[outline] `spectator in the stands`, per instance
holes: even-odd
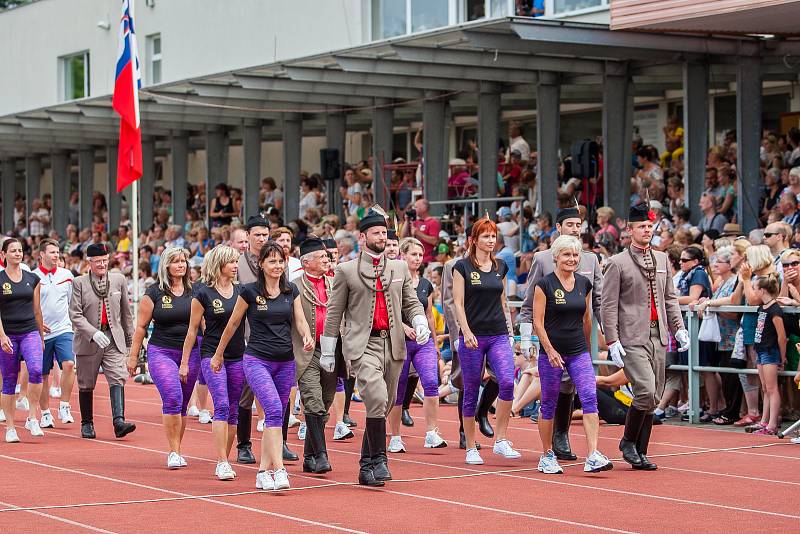
[[[640,168],[636,177],[643,182],[650,182],[656,180],[663,180],[663,170],[658,164],[658,152],[656,148],[651,145],[644,145],[637,153],[637,157]]]
[[[262,180],[262,186],[261,191],[263,196],[261,205],[264,207],[271,206],[281,210],[283,206],[283,191],[277,187],[275,180],[271,177],[267,177]]]
[[[800,220],[800,211],[797,210],[797,203],[798,205],[797,197],[787,188],[781,193],[778,206],[782,221],[792,226],[797,225]]]
[[[705,173],[705,188],[704,192],[713,196],[717,205],[721,205],[724,194],[723,188],[719,184],[718,171],[716,167],[707,167]]]
[[[506,161],[510,161],[511,153],[515,150],[519,152],[521,161],[527,161],[530,159],[531,155],[530,145],[523,137],[524,132],[519,122],[513,121],[509,123],[508,131],[509,139],[509,148],[506,157]]]
[[[718,230],[720,234],[724,231],[724,227],[728,222],[727,217],[717,212],[718,202],[718,198],[713,193],[706,191],[701,196],[699,203],[699,207],[703,215],[696,228],[702,233],[712,228]]]
[[[423,260],[424,263],[430,263],[434,258],[434,247],[438,243],[441,226],[438,219],[430,215],[430,204],[427,199],[421,198],[414,202],[415,217],[410,218],[408,212],[404,213],[404,222],[402,232],[402,237],[414,237],[421,241],[424,249]]]
[[[209,214],[211,221],[212,227],[220,227],[231,224],[233,216],[235,215],[235,209],[229,186],[224,183],[219,183],[215,189],[215,196]]]
[[[782,253],[789,248],[793,232],[793,228],[787,224],[782,222],[775,222],[768,225],[765,229],[763,234],[764,238],[764,244],[768,246],[773,257],[773,263],[776,270],[782,279],[783,273],[783,267],[780,258]]]
[[[30,226],[29,233],[31,237],[42,237],[48,234],[50,226],[50,212],[44,207],[39,199],[33,199],[31,206],[31,211],[29,219]]]
[[[497,211],[497,223],[499,234],[503,236],[506,247],[511,251],[512,255],[519,251],[519,225],[513,220],[513,216],[510,207],[504,206]]]

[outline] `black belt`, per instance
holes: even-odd
[[[385,338],[389,337],[389,330],[385,329],[373,329],[370,333],[370,337],[376,337]]]

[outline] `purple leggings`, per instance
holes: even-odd
[[[189,370],[186,382],[181,382],[178,372],[182,356],[182,349],[173,349],[156,346],[151,343],[148,347],[148,368],[151,376],[160,394],[162,401],[162,413],[166,415],[177,415],[186,416],[188,403],[192,393],[200,368],[200,352],[197,346],[191,351],[188,363]]]
[[[419,345],[416,341],[407,339],[406,343],[407,357],[404,363],[398,383],[397,396],[395,402],[396,407],[402,405],[405,396],[410,366],[413,363],[423,387],[425,397],[438,397],[438,359],[433,339],[429,339],[427,343],[423,345]]]
[[[338,378],[337,379],[336,392],[339,393],[343,393],[345,390],[344,383],[344,379],[340,377]]]
[[[214,407],[213,421],[225,421],[230,425],[234,426],[238,425],[238,405],[244,385],[244,376],[242,360],[224,360],[220,372],[214,372],[210,367],[211,358],[201,358],[201,371],[205,377]]]
[[[265,360],[245,353],[243,362],[245,378],[262,407],[265,415],[264,424],[266,428],[282,427],[284,415],[290,392],[295,380],[295,360],[275,361]]]
[[[596,380],[590,354],[586,352],[577,355],[567,356],[562,356],[567,371],[576,388],[584,414],[598,413],[597,402]],[[553,419],[560,390],[563,373],[563,369],[551,366],[547,356],[544,352],[540,352],[538,359],[538,368],[541,387],[541,417],[546,420]]]
[[[12,347],[12,353],[0,352],[0,371],[2,375],[2,393],[8,395],[14,395],[20,367],[20,355],[24,359],[29,375],[29,384],[42,384],[43,347],[41,337],[38,331],[32,331],[24,334],[8,334]]]
[[[492,336],[476,336],[478,343],[478,348],[467,348],[462,335],[459,339],[459,348],[458,355],[461,368],[464,389],[462,414],[466,417],[474,417],[476,410],[478,395],[482,379],[484,359],[495,373],[499,388],[498,399],[505,401],[512,401],[514,390],[514,357],[507,334]]]

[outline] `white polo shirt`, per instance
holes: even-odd
[[[290,282],[295,280],[303,275],[303,270],[302,265],[299,259],[291,256],[288,258],[287,273],[287,277]]]
[[[74,276],[70,270],[58,267],[54,272],[45,272],[40,266],[32,271],[40,278],[40,305],[42,312],[44,324],[50,328],[51,332],[45,335],[45,340],[51,339],[65,333],[71,333],[73,330],[69,315],[69,304],[72,296]]]

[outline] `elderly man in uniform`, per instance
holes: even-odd
[[[627,228],[632,238],[631,246],[609,260],[605,270],[601,307],[601,317],[610,357],[615,364],[625,369],[625,374],[632,385],[634,398],[627,414],[624,433],[619,446],[623,459],[636,469],[653,471],[658,467],[646,457],[653,423],[653,411],[659,402],[665,385],[665,361],[668,332],[672,332],[679,345],[679,352],[688,350],[690,339],[684,327],[677,296],[669,271],[667,255],[650,247],[655,216],[645,202],[630,208]]]
[[[96,437],[93,422],[93,394],[101,364],[109,387],[114,432],[117,438],[121,438],[137,429],[134,424],[126,422],[124,418],[124,387],[127,377],[126,357],[130,349],[134,327],[126,280],[123,274],[108,272],[110,249],[105,243],[88,245],[86,252],[90,265],[90,272],[74,279],[72,298],[68,309],[74,332],[73,347],[77,360],[77,376],[81,417],[81,436],[90,440]]]
[[[518,322],[520,326],[521,348],[525,353],[529,353],[532,346],[531,342],[534,290],[539,280],[554,271],[554,260],[550,249],[535,253],[528,277],[528,284],[524,301],[518,317]],[[555,413],[553,435],[553,450],[559,460],[573,461],[578,458],[571,450],[569,439],[569,432],[572,416],[575,387],[568,374],[564,373]],[[581,255],[577,272],[592,281],[592,314],[600,322],[600,308],[603,282],[601,269],[596,254],[584,251]],[[567,235],[580,238],[582,219],[577,206],[560,210],[557,214],[556,230],[561,235]],[[539,355],[532,355],[535,359]]]
[[[387,233],[386,218],[379,213],[371,212],[360,222],[359,229],[365,245],[356,260],[341,264],[336,268],[323,335],[320,340],[321,356],[327,361],[334,357],[341,324],[346,324],[342,338],[342,349],[348,364],[354,370],[358,387],[367,412],[366,426],[360,460],[359,484],[371,486],[382,486],[386,480],[391,480],[386,454],[386,415],[394,403],[399,377],[406,356],[403,318],[410,319],[418,343],[426,343],[431,335],[423,308],[412,285],[410,274],[406,262],[384,258]]]

